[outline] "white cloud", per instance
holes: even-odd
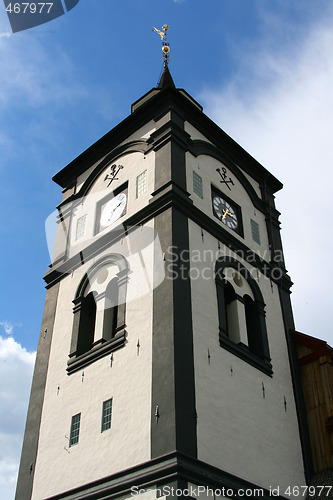
[[[45,171],[45,160],[51,165],[52,151],[56,152],[57,157],[62,162],[67,158],[63,151],[76,151],[73,145],[78,138],[78,130],[81,126],[83,136],[94,137],[94,124],[104,122],[108,125],[112,115],[117,114],[117,106],[112,99],[112,92],[105,90],[104,80],[96,79],[92,82],[91,77],[85,65],[71,59],[71,55],[51,37],[40,31],[28,31],[0,39],[0,144],[1,148],[0,171],[8,168],[14,161],[22,162],[22,157],[27,160],[26,168],[31,161],[35,168]],[[91,116],[84,126],[82,116]],[[71,144],[66,139],[75,130]],[[0,18],[0,30],[6,31]],[[63,150],[58,145],[63,142],[64,146]],[[56,162],[52,172],[58,167]]]
[[[29,352],[25,349],[11,337],[7,338],[0,337],[0,406],[1,410],[0,415],[0,498],[3,500],[12,500],[15,491],[17,474],[20,456],[30,388],[33,369],[35,358],[35,353]]]
[[[69,123],[72,115],[69,111],[85,105],[88,92],[80,78],[79,72],[75,67],[68,54],[56,45],[49,42],[46,46],[44,35],[33,32],[17,34],[7,38],[0,38],[0,130],[0,144],[1,148],[0,171],[7,169],[14,161],[21,162],[23,157],[27,159],[26,167],[32,161],[37,169],[45,160],[45,156],[50,154],[51,149],[56,149],[66,134],[66,127],[70,127]],[[63,124],[65,113],[68,118]]]
[[[281,193],[277,193],[277,208],[281,211],[282,231],[286,256],[286,263],[294,284],[292,297],[294,305],[296,328],[306,333],[327,340],[333,346],[330,277],[330,262],[333,246],[331,223],[333,214],[332,203],[333,159],[332,136],[333,112],[333,16],[327,16],[326,20],[312,26],[302,42],[283,44],[274,49],[262,39],[259,47],[251,46],[248,51],[245,46],[239,61],[238,74],[222,89],[205,89],[200,98],[205,104],[205,110],[227,132],[269,170],[286,185]]]
[[[73,65],[66,53],[53,49],[51,60],[49,51],[45,49],[38,38],[33,36],[17,37],[13,36],[7,40],[3,40],[0,46],[0,62],[2,69],[0,76],[0,105],[4,107],[9,106],[19,106],[23,103],[25,107],[29,105],[35,107],[40,107],[48,103],[59,103],[64,106],[72,101],[87,96],[87,92],[77,79]]]
[[[9,321],[5,320],[1,321],[0,322],[0,326],[2,326],[4,330],[4,332],[8,335],[12,335],[14,331],[14,327],[20,327],[23,325],[19,324],[15,324]]]
[[[0,326],[3,326],[4,330],[7,335],[11,335],[13,331],[14,325],[7,321],[1,321],[0,324]]]

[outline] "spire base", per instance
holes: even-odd
[[[169,87],[176,88],[174,83],[170,72],[168,66],[167,62],[166,61],[164,64],[164,69],[157,87],[159,89],[163,89]]]

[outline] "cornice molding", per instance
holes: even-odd
[[[73,185],[78,176],[88,168],[106,155],[146,123],[165,113],[172,108],[185,120],[189,122],[211,142],[221,150],[226,152],[232,161],[237,164],[256,180],[260,183],[264,182],[269,191],[273,193],[281,189],[283,185],[268,171],[207,116],[185,95],[183,90],[169,87],[156,93],[125,119],[70,163],[52,178],[62,187],[65,188]]]
[[[190,141],[190,135],[186,132],[178,125],[171,120],[164,124],[151,134],[150,138],[148,140],[148,144],[151,144],[155,152],[156,151],[164,146],[167,142],[174,141],[180,145],[184,151],[188,150],[188,146]]]
[[[151,220],[157,215],[170,208],[178,210],[226,246],[232,251],[239,254],[252,266],[257,268],[266,276],[283,289],[289,291],[292,285],[292,282],[284,269],[277,266],[275,262],[267,262],[261,258],[239,239],[228,231],[220,224],[205,214],[199,209],[193,205],[191,198],[187,197],[183,192],[171,183],[164,187],[159,190],[159,196],[151,199],[148,205],[133,215],[125,219],[123,223],[104,235],[98,238],[87,247],[77,254],[61,264],[61,271],[59,268],[51,269],[44,278],[47,284],[47,289],[82,265],[82,256],[85,263],[94,257],[114,243],[118,241],[125,235],[136,227],[142,225]],[[279,269],[279,277],[274,275],[274,269]]]
[[[91,364],[97,360],[125,346],[126,341],[127,333],[124,326],[119,329],[114,336],[114,337],[107,341],[104,341],[101,339],[100,343],[85,353],[79,356],[75,356],[76,353],[71,353],[71,356],[67,363],[67,371],[68,375],[69,375]]]
[[[132,486],[144,489],[161,489],[165,486],[182,481],[218,490],[223,488],[234,490],[233,498],[238,498],[237,491],[253,491],[251,498],[257,498],[259,489],[262,500],[272,500],[269,490],[240,478],[220,469],[184,455],[178,452],[174,452],[169,454],[141,464],[137,466],[63,493],[48,498],[45,500],[92,500],[98,498],[108,500],[112,498],[118,498],[123,495],[128,496],[133,494]],[[278,500],[285,500],[284,496],[273,496]]]

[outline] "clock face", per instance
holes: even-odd
[[[236,231],[239,229],[239,224],[237,216],[235,211],[231,204],[225,200],[220,196],[213,196],[213,208],[216,215],[220,220],[230,228]]]
[[[125,193],[120,193],[106,203],[102,210],[100,220],[100,226],[102,230],[107,227],[113,223],[120,218],[123,214],[126,207],[127,198]]]

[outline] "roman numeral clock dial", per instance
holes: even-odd
[[[236,230],[238,226],[238,221],[236,213],[232,207],[229,203],[219,196],[215,196],[213,199],[213,203],[214,211],[218,218],[231,229]]]
[[[230,200],[224,195],[218,191],[212,190],[212,206],[214,215],[224,224],[229,228],[242,236],[242,232],[241,211],[239,206],[235,203]]]

